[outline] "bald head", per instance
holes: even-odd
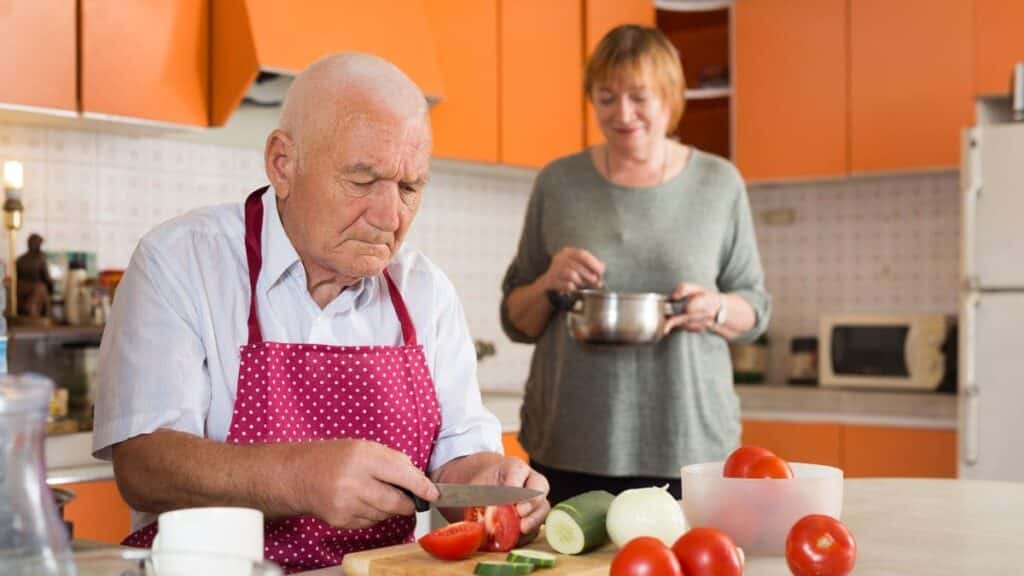
[[[429,121],[426,98],[416,84],[395,65],[379,57],[361,53],[332,54],[317,60],[297,76],[289,89],[284,102],[278,128],[289,134],[300,147],[313,145],[336,134],[337,130],[349,128],[353,120],[374,115],[382,115],[397,120]]]

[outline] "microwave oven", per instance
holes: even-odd
[[[871,388],[889,390],[942,391],[951,392],[955,390],[957,349],[955,321],[953,317],[940,314],[884,314],[863,313],[824,315],[819,320],[819,382],[822,387]]]

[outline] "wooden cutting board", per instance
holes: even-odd
[[[472,576],[475,565],[482,560],[503,561],[508,553],[477,553],[464,561],[445,561],[430,556],[417,544],[406,544],[349,554],[344,557],[342,571],[345,576]],[[602,548],[579,556],[558,555],[554,568],[534,571],[539,576],[607,576],[611,562],[616,550],[613,545],[609,544]],[[554,553],[544,540],[539,539],[524,548]]]

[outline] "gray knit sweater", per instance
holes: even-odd
[[[722,459],[738,444],[740,429],[738,400],[734,390],[727,341],[712,332],[697,334],[677,330],[653,346],[597,347],[576,342],[567,334],[564,312],[554,315],[539,338],[530,338],[511,326],[503,299],[501,314],[504,330],[514,341],[536,343],[521,414],[520,441],[532,459],[550,467],[599,475],[676,477],[685,464]],[[505,299],[512,289],[532,282],[546,271],[553,255],[565,245],[587,249],[606,264],[605,287],[613,291],[671,293],[678,282],[685,281],[739,295],[753,306],[758,321],[742,339],[750,341],[765,331],[770,315],[770,298],[766,291],[744,183],[733,165],[718,157],[694,150],[683,172],[656,187],[625,187],[611,183],[597,171],[587,151],[553,161],[537,175],[517,253],[502,282]]]

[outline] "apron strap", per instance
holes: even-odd
[[[401,325],[405,346],[413,346],[417,345],[417,340],[414,326],[403,299],[394,281],[385,267],[384,274],[388,287],[390,298]]]
[[[257,283],[262,264],[262,252],[261,248],[263,212],[262,194],[268,190],[269,186],[265,186],[256,190],[249,195],[245,203],[245,244],[250,284],[250,304],[248,318],[248,344],[252,345],[263,342],[257,311]]]

